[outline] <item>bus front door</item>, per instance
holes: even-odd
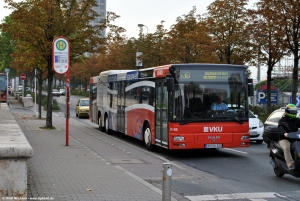
[[[156,82],[156,99],[155,114],[155,118],[156,134],[155,139],[156,145],[166,147],[168,147],[168,123],[167,118],[168,120],[167,112],[167,108],[168,104],[167,99],[168,95],[166,86],[164,86],[164,80],[159,80],[157,81]]]
[[[117,123],[118,131],[124,133],[125,131],[125,98],[125,84],[122,80],[122,82],[118,82],[119,86],[118,87],[118,95],[117,112]]]

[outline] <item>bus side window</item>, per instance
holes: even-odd
[[[0,87],[1,91],[6,91],[5,85],[6,87],[6,85],[4,81],[0,80]]]
[[[139,102],[137,102],[141,104],[142,102],[143,88],[144,87],[139,87],[139,92],[140,92],[138,96],[138,97]]]
[[[149,87],[143,87],[142,94],[142,101],[143,103],[147,103],[148,105],[149,101],[150,89]]]
[[[126,106],[129,106],[139,103],[139,90],[140,88],[138,87],[134,87],[136,88],[133,88],[126,92],[126,102],[125,100]],[[135,83],[131,82],[133,83],[128,83],[128,86],[127,87]]]
[[[107,98],[108,102],[107,100],[108,107],[112,108],[112,103],[113,99],[112,94],[111,94],[107,92]],[[111,83],[107,83],[107,87],[108,89],[112,89],[112,84]]]
[[[149,100],[148,104],[152,106],[154,106],[153,101],[154,88],[150,87],[149,88]]]

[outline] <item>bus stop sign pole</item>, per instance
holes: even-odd
[[[67,38],[63,37],[64,36],[59,36],[53,40],[52,47],[52,66],[54,71],[59,74],[65,74],[66,76],[66,127],[66,146],[68,146],[69,142],[69,122],[70,112],[69,108],[70,90],[70,44]]]
[[[70,69],[69,69],[66,74],[66,146],[68,146],[69,134],[69,126],[70,110]]]

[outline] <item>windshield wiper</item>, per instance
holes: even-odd
[[[236,121],[241,124],[245,123],[242,121],[237,117],[230,117],[230,116],[228,117]]]
[[[213,117],[215,118],[213,119],[225,119],[229,118],[241,124],[243,124],[243,121],[242,121],[237,117],[236,116],[234,117],[227,115],[218,115]]]
[[[190,123],[199,122],[195,120],[186,120],[184,121],[180,121],[180,125],[182,125]]]

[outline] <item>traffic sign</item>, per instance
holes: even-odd
[[[296,107],[300,108],[300,97],[298,96],[296,96],[296,105],[295,103]],[[293,103],[292,100],[292,96],[290,96],[289,99],[290,102],[288,103]]]
[[[257,102],[261,104],[267,104],[267,91],[265,90],[258,90],[257,95]],[[271,90],[271,96],[270,98],[271,104],[277,104],[278,100],[278,92],[276,91]]]
[[[52,45],[52,57],[53,69],[56,73],[63,74],[67,72],[69,68],[70,62],[70,47],[68,39],[65,38],[61,36],[55,38]]]
[[[70,96],[70,89],[68,85],[70,78],[70,45],[68,39],[64,37],[60,36],[53,40],[52,47],[52,67],[55,72],[61,74],[66,74],[66,83],[67,81],[66,88],[66,112],[67,110],[66,114],[66,146],[68,146],[69,136],[69,121],[70,115],[69,110],[70,100],[69,102]]]
[[[22,80],[26,80],[26,74],[22,73],[20,76],[21,81]]]

